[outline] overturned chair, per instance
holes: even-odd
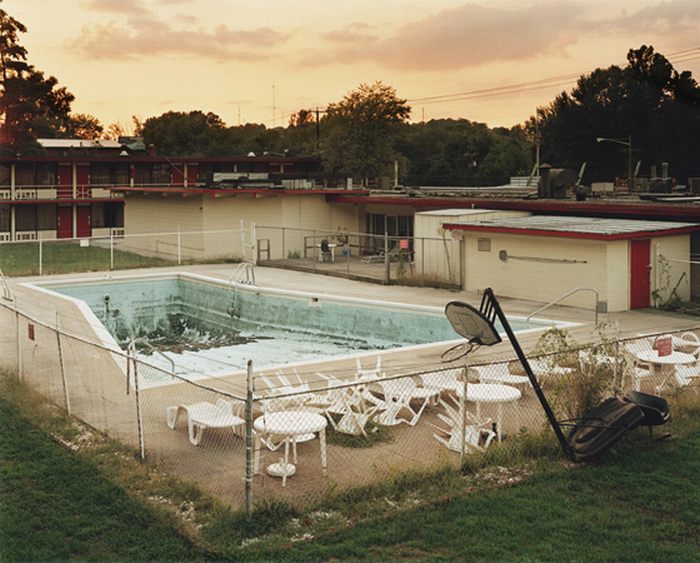
[[[460,343],[443,353],[443,361],[454,361],[466,355],[480,345],[490,346],[502,341],[495,327],[496,318],[500,322],[527,376],[565,455],[574,461],[585,461],[598,455],[622,437],[624,433],[641,425],[651,426],[664,424],[671,416],[665,399],[637,392],[629,393],[625,399],[611,397],[590,411],[582,418],[569,421],[558,421],[502,309],[491,288],[486,288],[479,309],[462,302],[451,302],[446,305],[445,313],[456,332],[465,338],[466,342]],[[569,433],[565,435],[561,426],[571,426]]]

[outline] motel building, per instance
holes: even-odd
[[[497,194],[434,196],[417,191],[355,189],[350,181],[333,185],[322,176],[320,159],[267,155],[218,158],[156,156],[130,142],[41,139],[44,155],[0,157],[0,242],[128,235],[120,248],[154,255],[174,242],[147,235],[158,233],[187,233],[187,258],[216,259],[230,250],[231,240],[215,234],[254,224],[258,259],[285,258],[291,254],[304,257],[309,246],[332,232],[356,233],[373,243],[353,250],[353,260],[373,251],[383,235],[410,241],[411,258],[418,271],[444,278],[458,270],[457,283],[466,291],[478,291],[491,285],[499,295],[548,303],[577,288],[593,288],[598,292],[595,301],[591,291],[578,291],[565,300],[568,305],[613,312],[658,305],[668,300],[673,292],[682,300],[700,297],[700,268],[692,258],[700,255],[700,206],[677,203],[653,203],[630,198],[579,202],[572,199],[525,199],[521,196]],[[445,261],[445,247],[451,242],[450,256],[454,263]]]

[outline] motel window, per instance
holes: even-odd
[[[120,228],[124,226],[123,211],[123,207],[121,203],[111,202],[101,202],[92,204],[92,211],[91,215],[92,221],[92,226],[95,228]]]
[[[0,164],[0,186],[5,187],[10,186],[10,166],[8,165]]]
[[[10,217],[10,206],[6,205],[2,205],[0,208],[0,232],[8,232],[11,230]]]
[[[152,168],[149,163],[136,163],[135,168],[135,183],[138,185],[148,185],[153,183],[153,179]]]
[[[104,186],[110,184],[110,175],[109,164],[103,163],[92,163],[90,170],[90,184],[97,186]]]
[[[128,185],[130,181],[129,168],[129,164],[118,164],[113,166],[110,172],[110,176],[111,184],[118,185]]]
[[[37,220],[37,230],[52,230],[57,228],[57,209],[56,205],[38,205],[36,214]]]
[[[478,238],[477,241],[477,247],[478,251],[483,252],[490,252],[491,250],[491,239],[489,238]]]
[[[171,185],[171,168],[170,164],[164,163],[153,163],[153,172],[152,183],[159,185]]]
[[[32,164],[22,163],[16,164],[15,178],[16,176],[16,185],[19,187],[29,187],[34,186],[34,168]]]
[[[52,163],[41,163],[36,165],[35,172],[35,183],[39,186],[52,186],[56,185],[56,165]]]
[[[37,205],[18,205],[16,208],[16,227],[17,231],[37,231]]]

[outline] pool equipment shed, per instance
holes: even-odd
[[[576,288],[594,288],[599,292],[598,311],[614,312],[647,307],[664,303],[674,295],[683,300],[690,299],[690,234],[700,230],[700,224],[690,223],[561,216],[530,216],[444,223],[444,228],[463,238],[465,273],[463,288],[467,291],[480,291],[490,286],[502,296],[548,303]],[[588,292],[579,292],[566,300],[565,304],[591,309],[595,306]]]

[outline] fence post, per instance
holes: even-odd
[[[41,276],[43,273],[43,243],[42,239],[39,239],[39,275]]]
[[[245,477],[245,508],[247,517],[250,517],[252,513],[252,485],[254,470],[253,421],[253,400],[254,392],[253,369],[253,364],[252,360],[248,360],[247,367],[247,390],[245,410],[246,426],[246,454]]]
[[[61,373],[61,377],[64,391],[64,399],[66,408],[66,412],[71,416],[71,409],[69,396],[67,384],[65,374],[65,370],[63,358],[61,342],[60,335],[60,324],[58,312],[56,312],[56,334],[58,350],[59,361],[59,365]]]
[[[112,229],[110,229],[110,270],[114,270],[114,234]]]
[[[388,285],[390,281],[390,266],[389,245],[388,232],[385,231],[384,236],[384,258],[385,264],[384,273],[384,277],[383,284]]]
[[[139,449],[139,453],[141,460],[145,460],[145,448],[143,430],[143,426],[139,390],[139,380],[137,362],[135,354],[135,347],[132,346],[130,352],[131,361],[133,362],[134,385],[136,409]]]
[[[464,290],[466,277],[465,249],[465,241],[462,236],[459,241],[458,250],[459,248],[459,261],[460,277],[459,275],[460,290]]]
[[[178,225],[177,236],[177,259],[178,265],[181,265],[181,235],[180,228]]]
[[[281,232],[282,238],[282,253],[281,258],[284,259],[286,258],[286,253],[285,234],[285,229],[286,228],[282,227],[282,234]]]
[[[251,238],[252,236],[251,247],[252,256],[251,259],[253,264],[257,266],[258,257],[257,238],[256,223],[251,221]],[[268,249],[268,260],[269,258],[269,247]]]
[[[466,363],[463,368],[463,375],[464,381],[462,393],[460,400],[460,411],[462,415],[462,420],[460,448],[460,466],[464,461],[466,450],[466,425],[467,421],[466,406],[466,402],[468,383],[468,368]]]
[[[425,277],[425,261],[426,260],[425,253],[425,238],[421,236],[421,275]]]
[[[16,335],[17,357],[17,372],[19,381],[23,380],[22,358],[21,337],[20,322],[20,318],[17,301],[17,299],[15,296],[15,304],[16,326]]]

